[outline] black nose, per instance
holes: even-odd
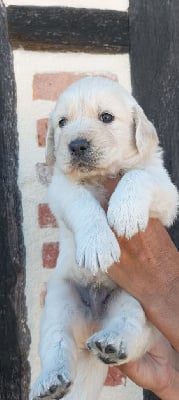
[[[72,155],[80,156],[84,155],[87,149],[89,148],[90,144],[86,139],[76,139],[71,142],[70,141],[69,148]]]

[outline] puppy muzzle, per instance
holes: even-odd
[[[88,168],[87,169],[95,168],[96,163],[97,159],[95,152],[90,142],[86,139],[80,138],[78,138],[70,142],[68,146],[71,157],[71,164],[76,167],[80,169]]]

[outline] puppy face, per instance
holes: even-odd
[[[57,166],[66,174],[77,180],[93,177],[114,175],[123,170],[129,169],[135,166],[147,153],[151,153],[156,146],[158,141],[154,127],[148,120],[132,96],[117,83],[105,78],[95,77],[83,79],[71,85],[59,98],[50,120],[47,141],[47,161],[51,163],[54,160]]]

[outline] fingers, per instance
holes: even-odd
[[[115,386],[123,384],[125,385],[126,379],[126,377],[119,368],[120,367],[109,367],[108,372],[108,374],[105,381],[104,385],[107,386]]]
[[[40,293],[40,306],[43,308],[45,305],[45,300],[47,292],[47,282],[44,282],[42,285]]]

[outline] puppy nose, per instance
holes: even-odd
[[[70,152],[73,154],[71,155],[75,155],[79,156],[84,155],[84,154],[88,148],[89,148],[90,144],[86,139],[76,139],[71,142],[70,142],[69,146]]]

